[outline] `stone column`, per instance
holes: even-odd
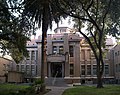
[[[74,47],[74,77],[80,77],[80,48],[79,44],[76,43]]]
[[[51,77],[51,63],[47,63],[48,65],[48,77]]]
[[[65,68],[65,77],[69,77],[70,76],[69,71],[70,73],[69,64],[69,45],[68,40],[69,38],[67,33],[65,33],[64,36],[64,50],[65,62],[65,66],[64,64]]]
[[[64,64],[66,63],[62,63],[62,79],[64,76]]]

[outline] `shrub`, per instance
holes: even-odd
[[[40,84],[42,84],[44,82],[40,80],[42,79],[36,79],[34,83],[35,85]]]

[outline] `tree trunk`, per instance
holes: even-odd
[[[41,79],[42,83],[41,86],[41,90],[39,91],[44,92],[45,92],[46,88],[45,90],[45,79],[44,70],[45,58],[46,54],[45,47],[46,43],[45,45],[46,41],[45,43],[47,35],[48,25],[49,17],[47,13],[50,13],[48,12],[49,6],[49,4],[48,3],[44,3],[43,7],[43,11],[42,24],[42,44],[41,53],[42,51],[41,56]]]
[[[42,32],[42,41],[41,54],[41,80],[42,82],[40,91],[43,92],[45,91],[45,83],[44,79],[45,81],[44,68],[44,62],[45,64],[44,57],[44,53],[45,55],[44,51],[45,53],[44,46],[45,44],[44,43],[45,39],[44,32]]]
[[[102,78],[104,70],[104,64],[102,54],[100,54],[99,59],[97,61],[97,88],[103,88],[103,78]],[[102,52],[101,51],[101,53],[102,53]]]
[[[97,88],[103,88],[103,85],[102,74],[101,72],[97,72],[99,73],[97,76]]]

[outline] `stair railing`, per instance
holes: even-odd
[[[52,85],[54,85],[56,80],[57,74],[58,76],[58,71],[57,71],[54,78],[52,82]]]

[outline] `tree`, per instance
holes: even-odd
[[[54,4],[53,6],[52,0],[24,0],[23,3],[24,9],[22,13],[23,22],[27,22],[23,19],[25,18],[29,18],[31,20],[29,20],[32,24],[33,22],[33,27],[35,27],[35,26],[39,28],[42,26],[42,43],[41,52],[42,50],[41,56],[42,54],[41,59],[41,80],[43,83],[41,87],[41,92],[45,91],[44,76],[45,78],[44,73],[44,65],[45,61],[44,63],[45,58],[44,60],[45,51],[44,46],[45,48],[45,44],[47,33],[48,28],[52,28],[52,21],[55,21],[57,23],[60,19],[61,15],[56,9]],[[65,15],[62,16],[65,17]]]
[[[97,88],[102,88],[103,86],[102,81],[102,77],[104,70],[104,69],[103,50],[102,50],[104,42],[105,42],[105,38],[107,34],[111,34],[115,36],[117,36],[118,33],[119,35],[119,25],[120,13],[118,12],[119,8],[120,1],[118,0],[56,0],[58,1],[53,3],[56,3],[58,10],[62,11],[63,12],[67,15],[71,16],[76,22],[77,29],[79,30],[79,31],[85,38],[89,44],[95,56],[97,64]],[[82,31],[81,29],[83,26],[84,28],[86,24],[87,28],[87,31]]]
[[[8,0],[1,0],[0,3],[0,49],[3,54],[3,57],[5,53],[8,52],[16,62],[17,64],[21,59],[22,61],[23,56],[27,56],[26,43],[27,40],[29,40],[28,31],[22,31],[20,24],[21,20],[22,19],[13,15],[13,10],[14,8],[10,5],[12,4],[8,3]],[[18,54],[17,55],[17,56],[14,55]],[[16,5],[15,3],[14,5]]]

